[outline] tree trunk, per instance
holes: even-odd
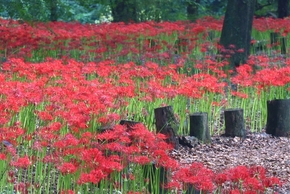
[[[228,109],[224,111],[225,121],[225,136],[234,137],[236,137],[235,136],[244,138],[246,135],[246,130],[245,132],[243,113],[243,109]]]
[[[57,12],[57,8],[58,0],[50,0],[50,21],[57,21],[58,17]]]
[[[230,66],[234,71],[236,67],[238,67],[241,63],[245,63],[250,53],[250,47],[252,26],[255,6],[256,0],[228,0],[222,31],[220,40],[220,44],[224,47],[225,50],[220,50],[221,54],[230,56],[229,60]],[[239,50],[241,52],[236,52]]]
[[[210,133],[208,125],[208,114],[206,113],[195,113],[191,115],[190,116],[190,136],[193,136],[205,143],[209,143],[211,142]]]
[[[277,10],[278,18],[282,19],[286,17],[288,17],[289,13],[289,2],[290,0],[278,0],[278,6]],[[286,37],[282,37],[279,33],[274,32],[270,34],[273,36],[276,36],[276,39],[273,40],[271,36],[271,44],[279,43],[281,50],[281,54],[286,54],[287,52]]]
[[[290,133],[290,99],[278,99],[280,100],[275,100],[267,101],[267,116],[266,133],[270,134],[274,136],[280,136],[289,137]]]
[[[278,8],[277,10],[278,18],[283,18],[288,17],[289,13],[289,2],[290,0],[278,0]]]
[[[137,5],[136,0],[113,0],[110,5],[111,7],[113,19],[113,22],[123,22],[127,23],[132,22],[136,22],[137,20],[137,12],[136,7]]]
[[[270,34],[270,38],[271,48],[275,50],[278,50],[280,46],[280,48],[281,54],[285,54],[287,53],[286,38],[287,37],[280,36],[282,35],[278,32],[271,32]]]
[[[198,18],[198,5],[200,2],[200,0],[194,0],[196,1],[187,2],[187,18],[188,20],[193,22],[194,21]]]
[[[161,133],[167,136],[166,142],[173,145],[177,150],[179,144],[178,142],[178,139],[176,135],[179,127],[179,124],[175,118],[172,106],[165,106],[167,107],[162,107],[154,109],[156,124],[157,133]]]

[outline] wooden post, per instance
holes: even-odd
[[[244,138],[246,135],[246,130],[245,132],[243,113],[243,109],[228,109],[224,111],[225,119],[225,136],[235,137],[235,136]]]
[[[179,127],[179,124],[176,118],[175,118],[172,106],[164,106],[166,107],[162,107],[154,109],[155,118],[156,124],[157,133],[161,133],[167,136],[166,142],[169,143],[173,145],[175,149],[177,149],[179,144],[178,141],[178,139],[176,135]]]
[[[211,141],[210,133],[208,125],[208,114],[204,112],[200,113],[195,113],[190,115],[190,136],[193,136],[205,143],[210,143]]]
[[[267,116],[266,133],[270,134],[274,136],[280,136],[289,137],[290,133],[290,99],[277,99],[273,100],[267,101]]]

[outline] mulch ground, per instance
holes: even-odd
[[[264,132],[260,133],[252,133],[248,132],[247,137],[243,139],[236,137],[235,138],[219,136],[212,136],[212,144],[207,144],[195,143],[192,148],[182,146],[177,150],[175,150],[171,153],[172,157],[178,160],[185,165],[194,162],[202,162],[207,167],[215,172],[217,172],[240,165],[250,166],[255,165],[263,166],[267,171],[267,176],[276,176],[283,182],[283,186],[277,190],[278,193],[285,194],[290,193],[290,138],[286,137],[273,137]]]

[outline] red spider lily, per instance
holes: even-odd
[[[121,152],[126,149],[126,146],[121,144],[118,142],[110,142],[112,143],[108,143],[103,146],[103,149],[108,150],[115,152]]]
[[[236,68],[237,74],[236,76],[235,76],[231,79],[233,83],[238,84],[244,87],[252,86],[253,84],[253,76],[252,72],[253,72],[252,66],[248,65],[247,63]]]
[[[270,188],[274,186],[282,186],[282,184],[280,180],[276,177],[266,177],[268,178],[264,178],[262,181],[263,186],[266,188]]]
[[[169,155],[165,152],[167,151],[161,150],[155,150],[152,154],[152,158],[154,162],[157,167],[161,166],[166,168],[169,169],[175,170],[176,169],[180,166],[179,165],[177,161],[169,157]]]
[[[77,146],[79,144],[79,140],[76,138],[71,134],[66,134],[65,137],[60,140],[55,142],[53,145],[53,147],[59,148],[63,148],[66,147],[66,148],[70,146]]]
[[[32,148],[33,149],[39,151],[37,152],[42,152],[43,145],[42,147],[41,142],[38,141],[34,141]]]
[[[0,160],[6,160],[6,154],[2,153],[0,153]]]
[[[74,194],[76,193],[72,190],[63,190],[62,189],[61,194]]]
[[[10,165],[15,167],[18,168],[28,168],[31,164],[31,162],[29,158],[27,157],[29,156],[23,156],[25,157],[20,157],[17,159],[15,160],[17,161],[12,161],[11,160]]]
[[[151,162],[150,158],[149,158],[146,156],[134,156],[133,154],[133,156],[129,158],[131,162],[133,162],[141,165],[145,165],[150,163]]]
[[[0,128],[0,139],[5,140],[6,140],[12,143],[14,141],[20,136],[24,134],[25,132],[26,131],[22,128],[18,126],[12,126],[14,127],[10,127],[6,128],[7,127]]]
[[[12,146],[8,146],[7,148],[7,152],[13,156],[14,156],[18,155],[15,153],[17,152],[16,148]]]
[[[197,189],[203,191],[207,191],[212,192],[215,188],[214,184],[213,183],[211,178],[207,176],[199,176],[197,182],[195,184]]]
[[[81,154],[82,158],[81,159],[85,162],[89,164],[93,164],[94,165],[99,166],[100,163],[105,162],[105,157],[103,155],[102,151],[98,150],[100,149],[94,148],[90,148],[88,149],[84,149]]]
[[[59,167],[58,165],[58,170],[64,175],[69,174],[73,174],[77,171],[77,167],[73,164],[69,162],[64,162],[66,163],[62,163]]]
[[[263,192],[264,190],[264,188],[261,182],[261,181],[258,180],[258,179],[251,177],[249,177],[243,180],[243,188],[244,188],[249,191],[259,192]]]
[[[266,176],[266,169],[264,167],[260,166],[252,166],[249,168],[250,174],[250,176],[258,179],[259,180],[263,180]]]
[[[231,191],[230,189],[229,194],[241,194],[240,190],[236,189],[232,190]]]
[[[29,183],[19,182],[21,183],[17,183],[14,185],[14,189],[18,194],[18,192],[22,194],[28,194],[29,192],[28,193],[30,185]]]
[[[241,92],[231,91],[231,93],[234,97],[235,96],[246,99],[247,97],[248,99],[248,94],[243,93]]]
[[[80,177],[78,181],[78,184],[82,184],[91,183],[96,184],[98,183],[103,179],[107,177],[107,174],[105,173],[100,169],[95,169],[97,170],[93,170],[89,173],[82,173],[81,172]]]
[[[37,113],[39,118],[40,119],[44,121],[52,121],[53,120],[53,116],[48,112],[44,111],[39,112]]]
[[[143,194],[143,192],[138,192],[132,191],[128,191],[128,193],[126,194]]]
[[[213,181],[214,176],[212,171],[204,167],[203,164],[195,162],[191,164],[191,166],[178,169],[173,175],[172,180],[173,178],[173,182],[176,181],[181,182],[179,183],[184,184],[184,186],[188,185],[188,184],[193,186],[197,189],[204,191],[208,191],[210,192],[214,190],[215,188]]]
[[[166,189],[176,190],[177,188],[177,190],[182,189],[182,184],[178,181],[172,180],[174,181],[170,181],[170,182],[165,184],[164,187]],[[184,189],[186,189],[185,187]]]
[[[248,168],[245,166],[239,166],[232,168],[227,171],[228,176],[230,181],[237,182],[241,182],[239,181],[245,180],[245,179],[250,177],[250,173]]]
[[[126,127],[122,125],[115,125],[112,130],[108,130],[104,132],[97,135],[97,139],[102,140],[109,141],[116,140],[120,137],[125,135],[125,137],[127,133],[126,131]]]
[[[84,132],[81,136],[80,141],[79,139],[79,143],[85,145],[89,145],[93,138],[94,137],[92,133],[90,132]]]
[[[214,179],[213,179],[217,186],[222,186],[228,179],[228,178],[227,174],[222,172],[223,173],[219,173],[214,175]]]

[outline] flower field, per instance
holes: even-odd
[[[194,23],[180,22],[148,22],[126,25],[122,23],[92,25],[88,24],[55,22],[47,23],[28,23],[17,21],[0,19],[0,57],[1,61],[0,82],[0,139],[2,143],[0,151],[0,193],[60,193],[65,194],[106,193],[173,193],[192,192],[193,187],[201,193],[217,193],[242,194],[265,193],[282,184],[282,180],[268,174],[262,166],[240,166],[220,172],[214,172],[200,163],[193,163],[189,166],[183,166],[170,157],[169,153],[173,148],[163,140],[167,137],[155,131],[154,108],[171,105],[180,123],[178,135],[189,135],[188,115],[197,112],[207,112],[209,117],[209,126],[212,135],[221,135],[224,131],[224,126],[220,124],[220,115],[223,110],[229,108],[243,108],[246,128],[253,132],[261,132],[265,126],[267,117],[266,102],[273,99],[287,99],[289,95],[290,71],[289,55],[280,55],[280,43],[271,43],[270,33],[274,32],[278,33],[287,40],[290,30],[290,19],[283,20],[268,18],[254,19],[251,55],[247,63],[239,66],[235,76],[231,76],[233,71],[228,66],[227,57],[236,52],[243,52],[233,46],[229,49],[222,49],[218,44],[223,21],[207,17]],[[119,124],[121,119],[133,120],[141,123],[131,128]],[[237,90],[231,90],[231,84],[236,84]],[[224,52],[223,56],[217,54],[220,49]]]

